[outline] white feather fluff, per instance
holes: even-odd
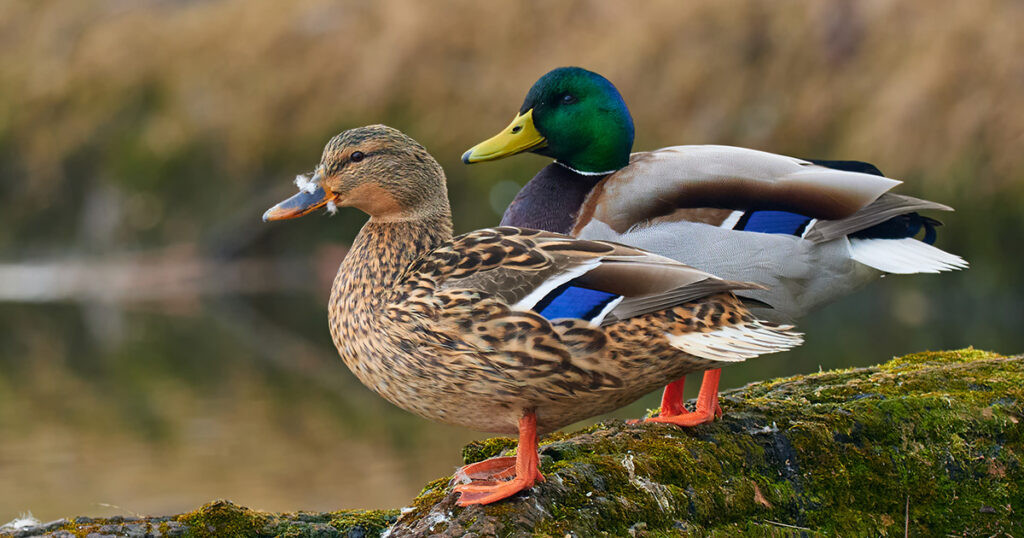
[[[0,526],[0,531],[16,531],[30,528],[38,526],[43,523],[32,515],[31,511],[28,512],[20,514],[18,517],[11,521]]]
[[[856,261],[884,272],[898,274],[929,273],[963,269],[968,268],[968,263],[960,257],[913,238],[895,239],[864,239],[850,238],[850,255]]]
[[[300,191],[306,192],[310,194],[314,193],[319,186],[317,183],[313,182],[310,178],[305,175],[297,175],[294,182]]]

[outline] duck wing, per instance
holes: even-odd
[[[550,320],[568,318],[581,319],[597,326],[664,309],[723,291],[762,288],[756,284],[724,280],[665,257],[616,243],[575,239],[564,235],[512,227],[501,227],[475,231],[455,238],[450,245],[434,251],[415,270],[435,273],[442,292],[468,291],[499,298],[512,309],[533,311]]]
[[[593,220],[601,221],[620,234],[649,220],[674,216],[678,220],[691,220],[719,225],[735,210],[771,210],[795,213],[809,218],[834,220],[849,217],[873,202],[901,182],[874,173],[875,168],[845,166],[846,169],[831,168],[828,161],[815,162],[741,147],[709,145],[684,145],[633,154],[628,166],[602,180],[591,192],[581,207],[573,231],[574,236]]]

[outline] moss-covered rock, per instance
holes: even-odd
[[[225,537],[236,538],[264,537],[297,538],[329,537],[334,538],[371,538],[380,536],[397,518],[398,510],[350,510],[320,513],[303,512],[278,514],[256,511],[219,499],[207,504],[192,512],[173,516],[145,517],[115,517],[107,519],[77,518],[72,521],[62,520],[37,527],[9,533],[0,532],[0,536],[19,538],[46,536],[58,538],[101,538],[126,536],[140,538],[176,537],[189,538]]]
[[[960,351],[919,353],[898,358],[877,367],[826,372],[756,383],[724,394],[725,419],[687,430],[659,424],[629,425],[614,420],[573,435],[556,434],[541,441],[542,470],[549,480],[512,499],[489,506],[459,508],[448,484],[438,480],[393,527],[390,536],[429,535],[665,536],[678,534],[704,536],[821,534],[902,536],[907,526],[912,535],[1024,535],[1024,429],[1024,357],[1005,357],[968,348]],[[493,446],[482,442],[466,457]]]
[[[386,532],[391,536],[610,536],[861,535],[902,536],[907,528],[912,535],[1024,536],[1024,356],[1008,357],[972,349],[907,355],[876,367],[825,372],[755,383],[724,394],[725,419],[686,430],[659,424],[628,425],[620,421],[605,422],[576,433],[556,433],[541,440],[541,464],[547,480],[531,490],[494,505],[459,508],[448,477],[430,482],[399,518],[398,511],[348,511],[325,513],[270,514],[216,501],[190,513],[171,517],[64,520],[8,534],[12,536],[194,536],[373,537]],[[463,451],[466,463],[511,452],[515,440],[498,438],[471,444]]]
[[[187,529],[186,535],[190,538],[214,538],[219,536],[252,537],[258,536],[261,530],[269,519],[267,515],[234,505],[228,501],[219,500],[208,504],[193,512],[177,516],[175,519],[185,525]]]

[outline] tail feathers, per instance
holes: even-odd
[[[760,320],[752,322],[722,327],[708,332],[691,332],[677,335],[671,334],[666,335],[671,345],[689,354],[705,359],[721,362],[738,362],[764,354],[788,350],[797,346],[803,342],[802,334],[791,330],[792,325],[780,325]]]
[[[921,241],[912,238],[894,239],[862,239],[850,238],[851,257],[858,262],[884,272],[896,274],[931,273],[963,269],[968,268],[968,263],[962,258]]]
[[[942,225],[941,221],[931,218],[922,216],[921,221],[922,225],[925,230],[925,235],[922,239],[923,242],[929,245],[934,245],[937,235],[935,228]]]
[[[916,212],[910,212],[896,216],[867,228],[850,233],[848,237],[860,239],[899,239],[916,237],[922,229],[926,230],[922,241],[930,245],[935,243],[937,235],[935,228],[943,224],[939,221],[929,217],[923,216]]]

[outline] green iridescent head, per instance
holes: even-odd
[[[633,122],[625,102],[613,84],[599,74],[577,67],[564,67],[550,71],[539,79],[528,92],[519,113],[510,125],[496,136],[475,146],[462,156],[466,164],[496,159],[528,151],[551,157],[571,168],[584,173],[600,173],[618,170],[628,164],[634,136]]]

